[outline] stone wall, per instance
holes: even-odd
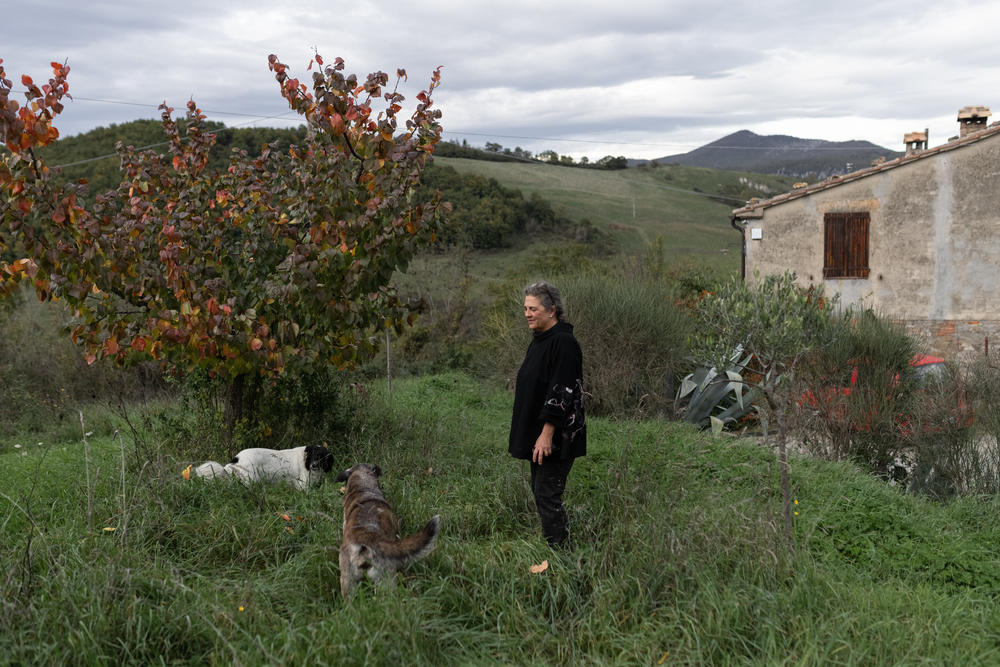
[[[1000,351],[1000,320],[936,320],[925,319],[901,321],[907,333],[921,342],[929,354],[947,359],[966,363],[982,357],[988,353],[995,354]]]

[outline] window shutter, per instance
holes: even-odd
[[[823,274],[825,278],[841,277],[868,278],[870,271],[868,263],[869,255],[868,246],[870,219],[870,212],[854,212],[850,213],[825,213],[824,218],[824,265]]]

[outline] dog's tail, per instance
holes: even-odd
[[[394,561],[396,567],[401,568],[405,567],[428,555],[435,548],[437,539],[440,529],[441,519],[440,515],[434,515],[420,532],[400,540],[381,542],[376,546],[382,557],[388,560]]]

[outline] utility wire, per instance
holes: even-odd
[[[214,130],[213,133],[234,130],[255,122],[260,119],[279,119],[293,112],[289,111],[281,114],[269,116],[253,116],[253,119],[245,122]],[[115,157],[117,157],[117,153],[112,153],[54,166],[62,168],[80,165]],[[170,141],[165,141],[143,146],[135,150],[144,150],[160,146],[167,145]],[[121,102],[121,104],[134,104],[138,106],[152,106],[135,103],[131,103]],[[76,99],[87,99],[91,101],[105,101],[107,100],[94,100],[90,98],[73,98]],[[224,112],[211,112],[214,113],[226,113]],[[250,114],[240,114],[243,115],[252,115]],[[112,103],[118,102],[107,101]]]
[[[527,135],[514,135],[445,129],[444,134],[463,136],[476,136],[509,139],[586,144],[625,145],[652,147],[697,149],[697,148],[717,148],[731,150],[786,151],[853,151],[862,150],[867,147],[821,146],[785,146],[781,147],[745,146],[718,144],[709,144],[705,145],[601,140],[574,138],[543,137]],[[264,120],[280,120],[292,112],[287,111],[280,114],[266,115],[242,112],[202,109],[203,113],[230,116],[238,116],[250,118],[246,123],[232,126],[236,127]],[[159,105],[127,101],[75,96],[72,99],[81,101],[158,109]]]
[[[525,139],[541,141],[554,141],[595,144],[685,147],[679,144],[661,144],[637,142],[617,142],[569,138],[555,138],[456,131],[445,130],[444,133],[462,136],[479,136],[512,139]],[[234,130],[258,121],[280,119],[294,112],[290,110],[280,114],[264,115],[201,109],[202,113],[209,114],[242,116],[250,118],[245,122],[222,128],[214,132]],[[722,199],[738,203],[746,203],[741,199],[662,185],[658,185],[661,189],[696,195],[715,200]],[[72,99],[101,103],[135,106],[158,109],[159,105],[76,96]],[[807,147],[778,147],[774,148],[738,146],[712,145],[713,148],[752,150],[807,150]],[[62,164],[56,166],[62,168],[71,167],[116,157],[117,152]],[[816,147],[808,150],[858,150],[858,148],[838,147]],[[136,150],[145,150],[169,144],[168,140],[140,147]],[[530,163],[545,164],[544,162],[529,159],[517,160],[517,156],[510,156],[515,161],[521,161]]]
[[[863,150],[868,147],[857,146],[853,147],[829,146],[777,146],[773,147],[761,146],[743,146],[719,144],[708,144],[702,145],[616,141],[594,140],[571,138],[556,138],[473,132],[445,129],[444,133],[465,136],[478,136],[511,139],[519,139],[544,141],[620,145],[630,145],[652,147],[696,148],[721,148],[729,150],[777,150],[784,151],[789,150],[828,151],[854,151]],[[873,144],[877,149],[881,147]]]

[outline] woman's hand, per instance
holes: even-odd
[[[543,428],[541,433],[536,440],[532,454],[532,462],[539,464],[543,464],[543,457],[552,455],[553,447],[552,443],[555,430],[554,424],[546,423]]]

